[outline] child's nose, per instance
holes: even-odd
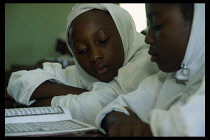
[[[98,62],[103,58],[103,54],[98,50],[94,49],[91,54],[90,57],[90,61],[93,62]]]
[[[154,42],[154,38],[152,33],[149,29],[146,34],[145,41],[145,43],[149,44],[153,44]]]

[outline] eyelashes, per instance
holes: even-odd
[[[161,30],[162,26],[162,24],[158,25],[156,25],[152,26],[152,30],[153,28],[156,32],[157,31]]]
[[[106,39],[99,41],[97,42],[102,45],[107,43],[109,40],[109,38],[106,38]]]
[[[76,52],[78,54],[82,54],[86,52],[87,48],[85,48],[81,50]]]
[[[98,41],[97,42],[98,45],[101,46],[106,45],[109,41],[109,36],[108,38]],[[84,47],[86,48],[76,51],[76,54],[80,55],[85,53],[87,51],[87,47]]]

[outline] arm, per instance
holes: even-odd
[[[36,88],[31,97],[30,100],[37,100],[31,106],[35,107],[42,106],[51,106],[51,101],[54,96],[57,96],[71,94],[77,94],[77,95],[87,91],[83,89],[74,87],[61,84],[60,84],[53,82],[49,81],[45,81],[45,82],[41,84],[38,88]]]
[[[62,69],[61,65],[57,63],[44,63],[43,65],[43,69],[39,69],[28,71],[24,70],[12,73],[9,82],[7,89],[8,92],[11,97],[14,98],[17,103],[23,104],[28,106],[36,100],[47,98],[50,98],[54,96],[70,94],[69,93],[70,90],[72,94],[79,94],[83,92],[80,88],[79,92],[75,91],[78,88],[73,88],[76,87],[82,88],[83,86],[78,77],[79,77],[75,67],[71,66],[65,69]],[[55,81],[57,82],[50,82],[51,80]],[[73,87],[67,86],[65,85],[70,85]]]
[[[37,100],[31,105],[29,106],[34,107],[47,106],[51,106],[51,102],[52,98],[47,98],[43,99]]]
[[[136,114],[132,111],[128,109],[126,110],[128,110],[130,114],[129,116],[121,112],[113,111],[107,114],[103,120],[102,119],[102,124],[101,124],[103,129],[107,132],[109,136],[152,136],[151,130],[149,125],[141,121]]]
[[[40,86],[36,88],[31,97],[30,100],[37,100],[47,98],[51,98],[55,96],[65,95],[70,94],[77,94],[77,95],[87,91],[87,90],[66,85],[53,82],[49,81],[45,81],[45,82],[40,85]]]

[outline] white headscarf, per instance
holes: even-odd
[[[140,48],[145,46],[149,47],[144,43],[144,36],[137,32],[136,29],[134,22],[130,14],[124,9],[114,4],[76,4],[73,8],[67,19],[67,34],[68,34],[70,26],[73,20],[80,15],[85,12],[89,10],[96,9],[105,10],[103,11],[108,11],[112,17],[120,34],[124,49],[125,57],[124,63],[123,66],[125,66],[131,59]],[[91,89],[93,85],[89,83],[100,81],[95,78],[89,75],[81,68],[76,59],[75,60],[76,65],[81,77],[81,80],[85,88]],[[71,49],[70,45],[67,41],[67,44],[72,54],[74,53]],[[154,67],[150,69],[155,69],[157,72],[157,68],[153,68],[156,66],[152,66]],[[132,79],[132,75],[131,73],[130,79]],[[67,40],[68,40],[68,35],[65,36],[67,36]],[[143,56],[142,59],[144,59]]]
[[[186,53],[181,65],[182,67],[183,68],[176,73],[176,78],[182,80],[189,81],[190,83],[193,79],[202,68],[205,67],[205,5],[203,4],[195,4],[194,9],[193,21],[192,25],[191,32],[187,48]]]
[[[186,52],[184,58],[182,62],[182,67],[178,72],[169,73],[159,72],[159,73],[149,77],[142,82],[140,84],[137,90],[125,95],[118,96],[118,98],[112,102],[99,113],[96,119],[96,124],[99,129],[104,132],[100,127],[100,123],[103,118],[105,114],[113,110],[121,111],[127,114],[129,113],[122,107],[128,106],[145,122],[149,124],[152,130],[154,136],[166,136],[180,135],[178,136],[187,135],[205,135],[205,85],[205,18],[205,4],[194,4],[194,12],[193,19],[190,36],[188,43]],[[186,115],[191,113],[191,116]]]

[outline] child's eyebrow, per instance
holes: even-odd
[[[99,33],[102,29],[103,28],[101,28],[102,27],[98,28],[92,33],[95,34]]]
[[[100,32],[107,33],[105,34],[112,32],[110,31],[105,30],[103,27],[99,27],[101,28],[97,28],[97,29],[93,31],[92,35],[96,35],[100,33]]]

